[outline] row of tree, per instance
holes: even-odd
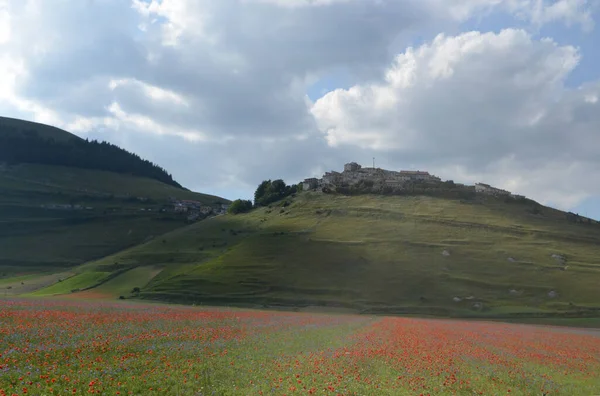
[[[228,210],[229,213],[235,214],[248,212],[254,208],[265,206],[283,199],[301,190],[301,185],[287,185],[281,178],[276,180],[267,180],[260,183],[255,192],[254,197],[254,204],[249,200],[242,200],[240,199],[233,201]]]
[[[323,192],[328,193],[336,193],[346,195],[361,195],[365,194],[384,195],[404,195],[408,196],[421,195],[434,196],[447,198],[468,199],[475,198],[476,194],[474,188],[462,186],[458,186],[452,181],[430,183],[422,181],[417,181],[409,182],[402,186],[394,187],[375,183],[371,180],[362,180],[355,184],[344,184],[331,188],[323,188]]]
[[[301,188],[297,185],[287,185],[281,178],[273,181],[269,180],[263,181],[256,190],[254,196],[254,204],[256,207],[267,206],[272,203],[280,200],[297,192]]]
[[[180,184],[173,180],[172,176],[159,166],[117,146],[106,142],[90,141],[77,138],[61,141],[39,137],[35,130],[26,131],[21,134],[15,133],[14,127],[0,126],[0,162],[5,162],[9,164],[30,163],[73,167],[109,171],[154,179],[173,186],[181,188]]]

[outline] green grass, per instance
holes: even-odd
[[[60,271],[140,244],[152,238],[186,225],[185,215],[159,213],[160,208],[168,204],[169,197],[197,200],[211,206],[227,201],[215,196],[200,194],[170,186],[155,180],[101,171],[30,164],[24,164],[0,170],[0,278],[20,274],[45,272],[49,270]],[[88,209],[75,211],[51,209],[47,207],[54,204],[76,204]]]
[[[572,327],[587,328],[600,329],[600,318],[596,317],[594,318],[538,318],[513,320],[511,322],[528,324],[547,325],[557,326]]]
[[[65,195],[64,200],[68,202],[73,196],[82,200],[88,199],[91,201],[102,202],[107,195],[126,197],[142,197],[163,201],[171,197],[182,199],[198,200],[208,205],[212,205],[216,202],[229,202],[222,198],[211,195],[198,193],[168,185],[152,179],[105,171],[35,164],[23,164],[10,167],[0,172],[0,189],[5,187],[7,193],[19,198],[37,193],[43,195],[35,197],[39,202],[44,195],[58,194]]]
[[[600,226],[567,223],[564,213],[545,207],[542,215],[531,215],[527,204],[509,203],[491,199],[471,203],[427,197],[339,196],[304,193],[294,198],[292,204],[281,213],[280,207],[258,209],[248,214],[220,216],[173,232],[144,244],[86,265],[87,271],[116,262],[132,266],[158,265],[166,268],[142,290],[142,298],[189,303],[267,306],[352,308],[356,311],[380,314],[428,314],[440,316],[475,316],[517,318],[558,315],[563,316],[593,315],[589,308],[597,307],[600,299],[597,277],[600,266]],[[551,256],[554,252],[566,256],[568,268],[565,272]],[[558,291],[558,298],[547,297],[550,290]],[[474,303],[483,303],[483,310],[475,309]],[[442,255],[443,250],[449,250],[450,256]],[[464,298],[459,302],[452,301],[454,297]],[[516,295],[510,293],[511,288],[519,291]]]
[[[8,296],[21,295],[31,293],[54,284],[61,280],[66,279],[76,274],[68,271],[62,272],[44,272],[35,274],[20,276],[8,277],[0,279],[0,295]]]
[[[11,128],[17,128],[17,133],[21,134],[25,130],[34,130],[37,132],[38,136],[49,139],[53,139],[57,141],[67,141],[74,138],[78,139],[77,136],[58,128],[44,124],[6,117],[0,117],[0,126]],[[5,133],[8,133],[5,128]]]
[[[68,294],[75,290],[87,288],[101,282],[104,279],[111,273],[107,272],[90,272],[81,273],[56,283],[46,288],[31,293],[31,296],[46,296]]]
[[[130,296],[130,295],[135,287],[143,288],[163,269],[158,267],[137,267],[123,273],[93,289],[92,291],[92,295],[116,297],[121,296]]]

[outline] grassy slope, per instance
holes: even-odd
[[[58,128],[44,124],[6,117],[0,117],[0,126],[3,126],[13,128],[17,128],[17,134],[27,130],[35,130],[40,137],[55,139],[57,141],[66,141],[73,138],[78,138],[77,136]]]
[[[600,290],[597,283],[600,272],[600,228],[596,225],[570,224],[563,213],[545,207],[542,215],[529,214],[527,204],[502,202],[494,199],[472,203],[426,197],[392,197],[372,196],[348,197],[303,193],[282,214],[280,207],[258,209],[247,215],[222,216],[181,229],[139,246],[82,267],[79,271],[92,271],[116,263],[129,266],[155,265],[165,267],[143,290],[142,297],[172,301],[206,303],[309,305],[345,306],[381,313],[419,313],[473,315],[473,302],[482,302],[487,309],[477,315],[511,315],[517,312],[529,314],[569,310],[568,303],[583,306],[592,306],[600,301]],[[564,272],[551,256],[554,252],[568,258],[568,269]],[[471,296],[475,299],[454,302],[453,297]],[[550,289],[560,294],[554,300],[548,297]],[[511,296],[509,289],[523,291],[521,295]],[[451,256],[441,255],[445,248]]]
[[[57,271],[114,253],[185,225],[184,216],[159,214],[157,210],[171,197],[200,200],[210,206],[225,201],[220,198],[179,189],[154,180],[109,172],[31,164],[0,168],[0,277],[23,273],[53,270]],[[42,205],[77,203],[94,209],[81,211],[66,211],[43,208]],[[127,196],[148,198],[152,201],[133,201]],[[152,208],[152,212],[140,210]]]

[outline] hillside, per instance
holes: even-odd
[[[12,165],[26,163],[32,163],[45,165],[62,166],[107,171],[149,178],[177,187],[182,188],[164,169],[153,163],[110,143],[84,140],[61,129],[30,122],[0,117],[0,162]]]
[[[58,142],[68,142],[73,139],[79,140],[83,140],[75,135],[56,127],[29,121],[0,116],[0,136],[4,137],[8,136],[13,137],[25,137],[35,135],[44,139],[52,139]]]
[[[534,212],[531,201],[504,201],[490,197],[467,200],[414,196],[397,197],[366,195],[352,197],[305,192],[286,201],[242,215],[220,216],[192,225],[104,259],[86,264],[75,270],[76,276],[42,294],[66,293],[103,283],[104,293],[129,297],[132,287],[141,287],[140,298],[186,303],[292,307],[329,306],[373,313],[408,313],[467,316],[594,316],[600,297],[598,282],[600,274],[600,225],[572,223],[566,213],[536,205]],[[132,267],[150,276],[124,281]]]
[[[175,213],[174,200],[191,200],[218,210],[228,201],[219,197],[191,192],[175,183],[167,183],[152,177],[161,170],[151,166],[149,176],[145,177],[129,172],[115,172],[83,166],[62,166],[49,163],[30,163],[26,160],[4,162],[0,157],[0,280],[16,275],[43,274],[43,284],[55,282],[59,277],[52,275],[58,272],[68,272],[71,267],[112,254],[188,224],[189,213]],[[60,129],[23,121],[0,118],[0,138],[23,139],[22,134],[29,133],[31,138],[43,143],[47,139],[51,142],[86,142]],[[150,164],[123,150],[123,158],[129,158],[122,164],[133,163]],[[51,160],[60,157],[60,153],[51,150],[44,154]],[[0,152],[10,153],[15,145],[0,145]],[[18,283],[12,290],[23,288],[29,290],[31,285]],[[112,150],[122,150],[113,146]]]

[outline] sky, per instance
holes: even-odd
[[[333,170],[342,170],[344,163],[355,161],[370,167],[374,156],[378,167],[393,170],[427,170],[443,178],[470,184],[482,181],[552,206],[600,220],[600,0],[40,0],[0,0],[0,115],[51,124],[83,137],[109,141],[165,167],[175,179],[190,189],[234,199],[250,199],[261,180],[282,178],[289,184]]]

